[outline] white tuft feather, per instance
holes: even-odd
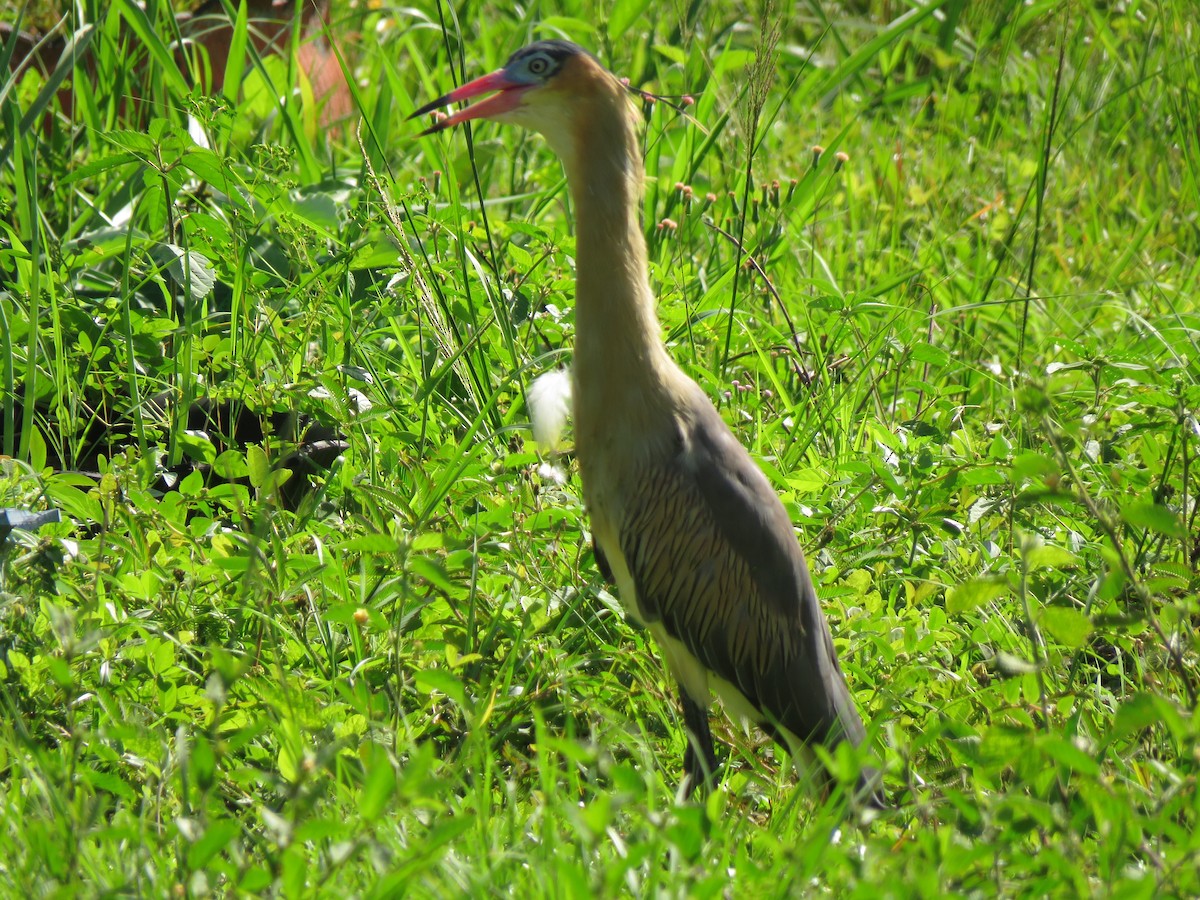
[[[560,487],[566,484],[567,477],[566,472],[559,466],[553,465],[547,462],[543,462],[538,468],[538,474],[541,479],[548,484]]]
[[[542,448],[552,450],[557,448],[568,418],[571,395],[571,378],[566,369],[558,369],[544,374],[535,379],[528,389],[528,402],[534,438]]]

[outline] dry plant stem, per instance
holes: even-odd
[[[1120,563],[1123,574],[1136,593],[1144,608],[1152,628],[1175,665],[1187,692],[1190,706],[1196,707],[1198,698],[1196,688],[1188,672],[1181,652],[1175,642],[1171,641],[1165,632],[1154,611],[1154,598],[1139,580],[1121,546],[1115,527],[1107,515],[1100,510],[1094,499],[1082,486],[1084,482],[1078,475],[1069,457],[1062,448],[1052,423],[1048,417],[1043,417],[1043,427],[1061,465],[1066,469],[1076,487],[1076,494],[1107,536]]]
[[[737,305],[739,281],[743,255],[746,223],[750,205],[750,194],[753,187],[753,161],[757,146],[757,133],[760,118],[774,74],[776,51],[781,32],[778,19],[774,18],[773,2],[767,2],[760,13],[760,30],[755,59],[750,72],[750,101],[743,126],[747,134],[747,150],[742,198],[738,222],[739,230],[726,333],[721,362],[722,371],[728,362]]]

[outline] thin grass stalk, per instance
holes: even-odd
[[[40,257],[42,252],[41,225],[36,188],[37,180],[36,153],[30,153],[29,138],[23,137],[16,119],[16,106],[8,106],[11,121],[14,126],[13,156],[17,207],[16,223],[19,237],[28,249],[28,267],[26,271],[28,299],[28,323],[29,331],[25,349],[24,400],[18,454],[19,459],[30,460],[30,446],[34,431],[34,417],[38,392],[38,365],[40,342],[41,304],[41,271]]]
[[[489,261],[499,284],[499,271],[492,232],[484,198],[475,151],[473,132],[468,122],[464,130],[473,182],[479,204],[479,216],[486,235],[489,253]],[[469,265],[466,243],[460,229],[456,246],[459,269],[464,273],[463,284],[467,308],[476,336],[481,330],[474,292],[468,273],[475,267]],[[474,389],[479,393],[471,398],[476,408],[480,409],[480,398],[487,393],[487,384],[490,380],[488,359],[482,352],[466,356],[467,366],[475,382]],[[460,83],[466,82],[466,63],[460,23],[455,12],[451,10],[454,23],[453,32],[457,38],[459,51],[457,55]],[[444,48],[448,59],[456,58],[450,43],[451,31],[446,28],[445,4],[439,0],[437,9]],[[447,305],[445,295],[439,288],[437,293],[446,321],[450,323],[458,343],[462,347],[463,339],[452,311]],[[451,183],[454,179],[447,179],[451,195],[451,202],[455,207],[457,221],[462,222],[464,212],[457,186]],[[515,351],[509,334],[508,342],[514,370],[516,366]],[[492,423],[494,428],[498,428],[498,419]],[[495,309],[494,300],[491,305]]]
[[[746,223],[754,181],[753,162],[758,148],[757,141],[760,119],[774,75],[777,45],[781,34],[781,22],[774,18],[773,2],[767,1],[760,13],[760,29],[755,59],[748,77],[750,100],[742,125],[747,135],[745,168],[743,174],[742,200],[738,224],[737,248],[724,346],[717,370],[723,373],[728,365],[731,344],[737,308],[739,280],[743,256]]]
[[[1043,142],[1036,179],[1034,218],[1021,313],[1015,369],[1019,372],[1024,372],[1024,354],[1030,307],[1033,298],[1035,272],[1039,254],[1039,246],[1048,175],[1052,152],[1052,145],[1061,112],[1059,104],[1060,92],[1066,59],[1066,22],[1064,18],[1060,40],[1058,60],[1053,90],[1048,109],[1043,135]]]
[[[12,323],[7,312],[7,303],[4,297],[0,296],[0,358],[3,362],[2,369],[3,395],[0,399],[0,429],[3,436],[3,443],[0,449],[6,457],[13,457],[15,447],[15,367],[14,352],[11,336]]]

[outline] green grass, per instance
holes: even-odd
[[[734,4],[577,3],[439,7],[335,8],[363,125],[322,129],[288,59],[252,60],[241,93],[200,97],[174,65],[166,4],[86,4],[73,32],[91,61],[61,70],[70,105],[35,73],[0,78],[0,507],[61,508],[64,522],[11,536],[0,562],[0,880],[20,895],[544,896],[1041,895],[1189,896],[1200,892],[1196,720],[1200,456],[1200,69],[1190,3],[944,2],[937,13],[883,1],[791,5],[774,56],[751,77],[761,19]],[[697,98],[683,113],[662,102],[647,109],[645,219],[665,336],[775,482],[802,536],[850,683],[873,734],[895,809],[865,826],[845,822],[842,795],[814,800],[772,743],[715,718],[730,755],[721,788],[701,802],[675,803],[685,739],[671,689],[647,636],[627,625],[596,571],[568,442],[562,486],[541,472],[522,395],[533,377],[569,361],[573,330],[571,217],[561,169],[540,138],[489,123],[414,142],[407,112],[537,37],[570,36],[649,91]],[[152,415],[143,401],[164,390],[338,422],[350,447],[294,513],[276,502],[283,435],[246,449],[216,447],[175,413]],[[211,463],[233,484],[189,476],[166,494],[154,487],[160,470],[184,458]],[[120,421],[125,439],[94,458],[82,436]],[[850,779],[857,761],[839,755],[833,767]]]

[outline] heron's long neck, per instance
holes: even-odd
[[[584,440],[590,429],[616,425],[615,418],[633,419],[634,426],[640,414],[653,414],[654,398],[662,391],[665,374],[673,366],[662,344],[647,267],[647,249],[639,217],[643,170],[634,117],[624,96],[611,103],[597,103],[579,118],[586,124],[576,136],[576,148],[567,166],[576,219],[576,343],[575,354],[576,426]],[[608,422],[595,421],[603,415]]]

